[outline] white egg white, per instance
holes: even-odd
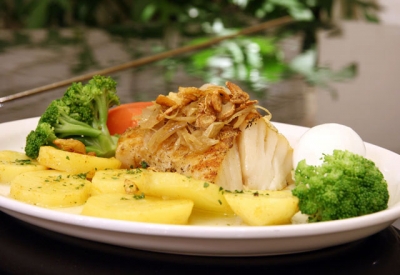
[[[298,163],[305,158],[307,165],[318,165],[322,164],[323,158],[323,154],[332,154],[334,149],[342,150],[346,150],[365,157],[366,151],[364,142],[358,134],[351,128],[347,126],[335,123],[326,123],[313,127],[301,136],[294,148],[293,155],[293,167],[296,168]]]

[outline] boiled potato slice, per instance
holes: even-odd
[[[5,151],[0,151],[0,183],[10,183],[13,178],[22,173],[30,171],[44,170],[48,168],[42,165],[41,165],[35,160],[29,158],[23,153],[7,150],[3,150]]]
[[[173,199],[188,199],[194,201],[194,208],[209,211],[213,211],[225,213],[232,213],[232,211],[223,195],[224,190],[218,186],[214,184],[199,180],[176,173],[168,172],[158,172],[146,171],[142,176],[132,181],[139,189],[139,190],[147,195],[158,197]]]
[[[11,183],[10,192],[10,196],[15,199],[28,203],[44,207],[54,208],[61,207],[67,207],[76,206],[84,204],[90,195],[90,181],[76,175],[72,175],[66,172],[62,172],[54,170],[43,170],[23,173],[13,179]]]
[[[120,193],[118,194],[134,193],[139,190],[134,190],[134,184],[133,182],[145,172],[145,170],[139,169],[112,169],[108,170],[100,170],[96,172],[92,179],[91,192],[92,196],[96,195],[105,194]]]
[[[67,172],[71,174],[86,174],[87,178],[92,178],[96,170],[115,169],[120,168],[121,162],[114,158],[104,158],[87,155],[60,150],[50,146],[42,146],[39,151],[39,154],[37,159],[39,163],[43,165],[56,170],[63,171]]]
[[[171,224],[187,224],[190,215],[193,207],[193,202],[189,200],[165,200],[158,198],[152,198],[147,196],[141,195],[104,194],[101,195],[93,196],[89,198],[82,211],[82,215],[99,217],[112,219],[133,221],[154,223]]]
[[[293,215],[298,211],[298,198],[292,195],[291,190],[283,190],[281,191],[251,191],[229,192],[225,192],[224,196],[235,214],[239,216],[246,224],[259,226],[266,225],[272,225],[289,224]]]

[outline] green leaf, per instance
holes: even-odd
[[[33,4],[32,2],[33,7],[32,11],[28,16],[26,20],[27,26],[29,28],[39,28],[44,26],[46,21],[48,17],[48,11],[49,5],[51,0],[43,0],[39,1],[35,1]]]
[[[244,62],[244,54],[238,43],[237,43],[233,41],[224,41],[226,42],[222,44],[221,47],[225,47],[227,51],[230,55],[235,63],[240,63]]]
[[[292,70],[303,75],[311,75],[313,72],[314,68],[316,64],[316,54],[315,50],[311,49],[297,56],[291,61],[289,65]]]
[[[201,70],[205,68],[207,65],[209,58],[211,58],[214,54],[216,52],[212,49],[205,49],[207,50],[203,50],[193,55],[192,56],[192,63],[196,68]]]
[[[147,22],[152,18],[155,13],[157,9],[156,5],[152,4],[148,4],[144,9],[141,16],[142,21]]]
[[[272,38],[260,37],[252,37],[248,39],[258,45],[260,49],[260,54],[265,55],[276,53],[277,49],[276,45],[276,41]]]

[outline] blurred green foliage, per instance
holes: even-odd
[[[101,28],[120,39],[141,38],[139,39],[162,38],[166,43],[155,52],[189,43],[198,43],[212,37],[227,34],[257,23],[288,15],[294,18],[295,22],[275,30],[254,35],[227,40],[217,45],[190,55],[163,61],[158,65],[168,67],[166,78],[172,77],[174,69],[182,63],[186,71],[202,78],[207,82],[219,83],[228,79],[233,79],[243,81],[261,96],[270,83],[298,74],[312,85],[320,85],[330,90],[329,81],[338,81],[354,76],[356,67],[351,65],[338,72],[333,72],[327,68],[318,68],[316,60],[316,32],[320,29],[334,28],[335,16],[347,19],[361,19],[377,23],[376,12],[379,8],[373,0],[190,0],[150,0],[146,1],[112,0],[0,0],[0,28],[15,30],[14,44],[23,42],[24,34],[19,30],[42,28],[48,29],[47,45],[73,43],[81,47],[79,62],[72,70],[76,73],[83,72],[89,68],[98,66],[85,39],[84,32],[86,28]],[[297,34],[302,34],[301,55],[288,63],[279,44],[281,39]],[[77,30],[74,38],[66,38],[56,34],[59,28],[72,28]],[[130,48],[133,58],[144,55],[140,50]],[[9,42],[0,40],[0,50],[13,44]],[[175,36],[179,38],[177,46],[169,41]],[[335,12],[336,5],[340,5],[339,13]]]
[[[212,0],[208,1],[198,0],[149,0],[145,1],[115,0],[0,0],[0,27],[13,29],[24,28],[41,28],[82,26],[99,27],[107,29],[126,29],[137,35],[141,33],[146,36],[148,30],[152,29],[151,33],[161,35],[166,26],[173,25],[186,35],[196,35],[207,32],[218,20],[227,28],[239,28],[262,21],[289,15],[296,19],[297,23],[283,28],[292,31],[301,31],[306,34],[305,45],[305,50],[315,42],[315,31],[320,28],[331,27],[335,4],[341,6],[339,16],[348,19],[365,19],[369,21],[378,21],[376,13],[379,7],[373,0]]]

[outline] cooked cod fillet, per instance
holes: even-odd
[[[243,177],[243,183],[248,189],[255,190],[280,190],[286,187],[288,181],[291,181],[292,159],[292,154],[293,150],[288,141],[266,118],[261,118],[249,125],[241,127],[241,133],[238,137],[239,153],[241,160],[241,169]]]
[[[174,149],[175,138],[172,136],[165,140],[155,152],[150,151],[146,146],[147,141],[150,139],[152,132],[139,127],[129,130],[122,135],[120,139],[117,151],[117,158],[123,163],[123,167],[140,167],[143,162],[152,168],[158,171],[169,172],[174,172],[211,182],[217,183],[224,187],[225,184],[220,184],[226,180],[237,189],[242,190],[242,180],[238,149],[235,141],[239,131],[232,131],[232,137],[223,139],[218,143],[204,152],[194,152],[189,148],[184,146]],[[230,132],[230,130],[225,131]]]
[[[241,190],[245,189],[262,190],[281,190],[287,186],[292,168],[292,149],[286,139],[269,121],[270,117],[261,115],[257,110],[256,105],[257,101],[249,100],[249,96],[233,83],[226,82],[227,88],[208,84],[200,88],[189,87],[179,88],[179,93],[171,93],[167,96],[159,96],[154,105],[149,107],[144,111],[138,127],[129,129],[120,137],[116,152],[116,158],[120,160],[125,168],[141,167],[144,162],[152,169],[159,171],[177,172],[184,175],[200,179],[217,184],[227,190]]]

